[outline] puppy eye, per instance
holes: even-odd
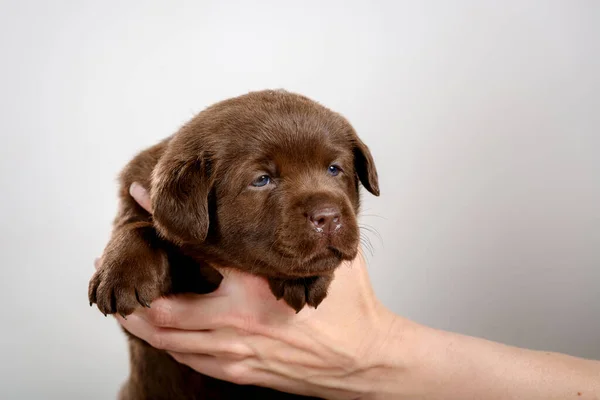
[[[337,176],[341,171],[341,170],[338,166],[334,165],[330,165],[328,168],[328,173],[332,176]]]
[[[255,187],[263,187],[270,183],[271,181],[271,179],[269,175],[263,175],[259,177],[252,182],[251,185]]]

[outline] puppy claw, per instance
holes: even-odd
[[[136,299],[140,305],[147,308],[151,308],[150,303],[140,296],[138,291],[139,290],[135,289],[135,293]]]
[[[334,277],[331,275],[326,275],[307,278],[286,280],[274,279],[269,280],[270,287],[272,292],[278,300],[282,298],[291,308],[295,310],[297,314],[307,305],[316,309],[326,296],[328,287]]]
[[[159,251],[151,254],[152,258],[148,259],[147,246],[140,250],[135,247],[125,247],[126,253],[120,253],[119,258],[107,257],[102,260],[102,264],[91,280],[88,291],[90,303],[97,304],[99,310],[106,316],[116,314],[126,319],[138,307],[150,308],[150,302],[159,296],[163,290],[161,281],[155,277],[162,275],[162,271],[168,267],[165,254]],[[147,268],[131,268],[135,263],[129,260],[137,260],[146,259],[145,264]],[[128,242],[130,246],[136,242],[132,240]]]

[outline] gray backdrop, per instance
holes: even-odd
[[[87,305],[87,282],[109,233],[116,206],[116,173],[135,152],[174,132],[179,125],[210,103],[251,90],[282,87],[307,94],[347,116],[374,152],[381,179],[382,198],[366,198],[363,222],[377,229],[383,240],[371,235],[375,251],[370,260],[370,273],[379,298],[394,311],[424,324],[522,346],[600,358],[600,72],[600,2],[592,1],[241,1],[18,1],[0,2],[0,215],[1,277],[0,399],[112,399],[128,370],[125,340],[115,323]]]

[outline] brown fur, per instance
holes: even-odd
[[[317,307],[325,297],[335,269],[344,260],[352,260],[357,254],[359,233],[356,217],[359,207],[359,181],[374,195],[379,195],[377,173],[370,152],[343,117],[303,96],[282,91],[261,91],[220,102],[204,110],[172,136],[136,156],[124,169],[120,178],[120,205],[112,236],[104,252],[101,265],[89,284],[89,299],[105,314],[119,313],[124,316],[162,296],[185,292],[206,293],[217,289],[222,277],[208,265],[214,263],[241,269],[266,278],[274,295],[282,299],[298,312],[306,305]],[[206,377],[176,362],[165,352],[156,349],[130,334],[131,376],[119,395],[123,399],[180,399],[299,398],[256,386],[242,386]],[[128,191],[132,182],[138,182],[150,191],[154,215],[149,214],[132,199]],[[252,182],[262,175],[269,175],[273,182],[261,187],[252,186]],[[342,170],[337,176],[328,167],[333,164]],[[318,218],[335,214],[335,219]],[[320,226],[332,228],[324,231]]]

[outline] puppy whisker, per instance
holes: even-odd
[[[367,237],[367,233],[373,234],[378,240],[381,246],[385,246],[384,245],[383,239],[381,235],[377,230],[377,229],[369,225],[361,224],[359,224],[360,232],[361,236],[363,236]]]

